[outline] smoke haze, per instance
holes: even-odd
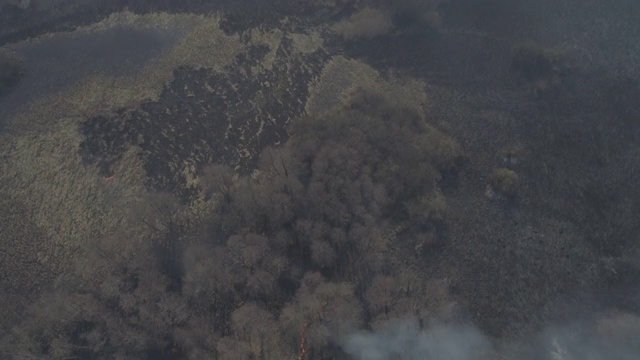
[[[419,360],[467,360],[476,359],[483,354],[487,353],[491,348],[491,344],[488,338],[483,335],[471,325],[432,323],[424,330],[420,329],[419,322],[414,319],[405,320],[392,322],[375,332],[361,332],[351,335],[347,340],[344,347],[346,351],[357,359],[377,360],[398,359]]]
[[[456,323],[432,322],[421,330],[418,320],[410,319],[392,321],[373,332],[358,332],[348,337],[343,346],[345,351],[357,360],[476,360],[480,359],[533,360],[631,360],[640,358],[640,317],[625,313],[616,313],[597,317],[593,320],[550,326],[536,334],[530,335],[519,341],[501,341],[490,338],[472,325]]]

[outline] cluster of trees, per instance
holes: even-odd
[[[292,126],[290,141],[277,148],[266,148],[261,155],[259,168],[250,176],[239,176],[226,166],[216,165],[204,168],[199,181],[200,203],[213,204],[196,219],[187,215],[194,204],[182,204],[170,194],[155,194],[143,202],[121,232],[91,243],[79,259],[74,273],[59,279],[52,291],[33,307],[28,317],[0,342],[1,351],[17,358],[23,355],[57,358],[240,359],[330,359],[341,354],[340,343],[351,332],[394,317],[431,311],[444,300],[443,285],[432,282],[403,262],[395,261],[392,249],[417,239],[433,239],[444,222],[445,200],[438,187],[441,172],[453,170],[462,152],[456,141],[426,123],[417,111],[395,106],[380,96],[357,91],[348,107],[325,116],[300,119]]]

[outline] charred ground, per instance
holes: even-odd
[[[376,328],[390,319],[406,316],[418,318],[422,327],[433,316],[449,319],[467,318],[496,339],[518,338],[549,323],[611,310],[637,313],[640,268],[637,261],[640,196],[634,180],[638,176],[637,72],[598,64],[553,44],[541,33],[538,40],[529,38],[537,23],[524,14],[543,14],[543,7],[510,5],[503,1],[486,1],[483,8],[465,1],[433,2],[442,18],[410,17],[410,24],[398,25],[404,12],[395,10],[393,3],[415,10],[414,2],[276,2],[258,5],[250,15],[229,4],[219,26],[248,47],[222,69],[179,67],[155,99],[82,119],[76,125],[81,138],[74,150],[87,170],[109,179],[135,158],[142,171],[143,195],[126,209],[127,217],[114,230],[99,234],[73,249],[72,263],[60,268],[32,255],[32,247],[9,240],[1,251],[18,260],[2,265],[12,276],[2,282],[14,292],[2,301],[23,316],[21,323],[7,313],[5,329],[13,328],[2,340],[4,354],[92,358],[132,357],[137,358],[349,358],[340,341],[356,328]],[[384,80],[406,77],[422,80],[429,101],[416,106],[402,93],[364,86],[341,87],[325,113],[308,112],[313,97],[320,98],[311,88],[332,77],[325,74],[338,55],[371,65]],[[357,23],[355,14],[366,5],[380,10],[380,28],[349,32],[352,37],[316,25],[344,20]],[[6,204],[17,214],[41,220],[21,227],[2,225],[8,239],[48,237],[46,223],[13,199]],[[325,45],[306,53],[296,52],[290,34],[311,29],[321,34]],[[255,28],[283,32],[277,47],[249,43]],[[14,299],[22,294],[34,304],[27,308]],[[208,12],[194,2],[191,11]],[[54,286],[40,286],[56,275]],[[32,286],[15,285],[36,278]],[[126,194],[115,186],[110,194]],[[519,31],[503,32],[520,23]]]

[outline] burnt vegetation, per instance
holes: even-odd
[[[452,138],[427,123],[416,110],[394,106],[381,96],[356,91],[349,105],[327,116],[302,118],[293,123],[290,139],[280,147],[268,147],[261,153],[258,168],[250,175],[242,175],[225,166],[212,164],[202,169],[196,191],[204,202],[214,204],[198,220],[184,215],[187,205],[170,194],[156,194],[142,200],[121,232],[87,244],[72,273],[59,279],[52,290],[31,307],[21,324],[2,340],[2,350],[14,357],[24,356],[107,359],[122,357],[154,359],[218,358],[223,359],[279,359],[299,356],[304,338],[304,358],[327,359],[341,355],[339,340],[349,332],[407,312],[418,316],[441,305],[442,296],[424,275],[395,260],[391,248],[413,248],[415,239],[424,239],[418,248],[424,253],[437,250],[433,247],[446,223],[446,201],[439,189],[440,173],[455,171],[462,150]],[[136,235],[132,228],[144,228],[143,235]]]
[[[96,8],[63,25],[90,23],[124,7],[142,13],[157,10],[207,12],[223,9],[222,28],[237,35],[262,23],[266,29],[285,25],[297,31],[317,23],[338,23],[323,49],[286,62],[295,42],[283,36],[272,70],[255,74],[252,67],[270,52],[264,44],[252,47],[223,72],[179,67],[157,100],[84,120],[79,130],[84,140],[77,153],[105,179],[114,175],[114,167],[138,148],[148,194],[131,206],[118,231],[91,238],[73,250],[72,263],[63,271],[43,265],[63,263],[56,258],[43,261],[51,249],[33,211],[7,189],[0,189],[0,287],[3,291],[0,319],[0,359],[349,359],[340,345],[355,330],[375,330],[390,320],[411,316],[421,328],[435,315],[468,317],[496,339],[524,336],[544,325],[602,305],[637,313],[638,253],[637,128],[639,87],[637,79],[610,78],[606,71],[586,72],[563,47],[549,48],[527,40],[532,34],[520,7],[503,1],[329,0],[246,2],[165,1],[153,3],[125,0],[81,5]],[[432,100],[428,122],[416,109],[396,106],[403,101],[356,90],[342,108],[321,116],[303,116],[310,83],[321,74],[335,46],[350,58],[363,60],[390,76],[395,73],[426,79]],[[2,3],[0,43],[60,28],[53,22],[40,23],[43,12],[34,6],[22,10]],[[23,73],[21,60],[9,53],[0,62],[0,94],[18,84]],[[459,144],[431,121],[440,120],[466,144],[465,167]],[[504,30],[527,35],[514,43],[497,35]],[[576,304],[573,297],[587,298],[593,292],[603,304]],[[66,20],[68,8],[53,17]],[[564,300],[572,310],[562,315]],[[278,127],[260,127],[273,120]]]

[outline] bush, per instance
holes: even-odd
[[[8,92],[11,88],[17,84],[20,79],[24,74],[24,62],[13,52],[5,50],[0,52],[0,95]]]
[[[515,196],[519,179],[517,173],[511,169],[503,168],[496,168],[493,172],[491,179],[492,185],[495,190],[508,197],[511,198]]]
[[[512,50],[512,68],[523,77],[532,89],[535,95],[539,95],[544,92],[554,89],[560,86],[563,78],[566,74],[568,70],[568,59],[567,52],[560,48],[546,48],[538,44],[528,42],[515,46]]]

